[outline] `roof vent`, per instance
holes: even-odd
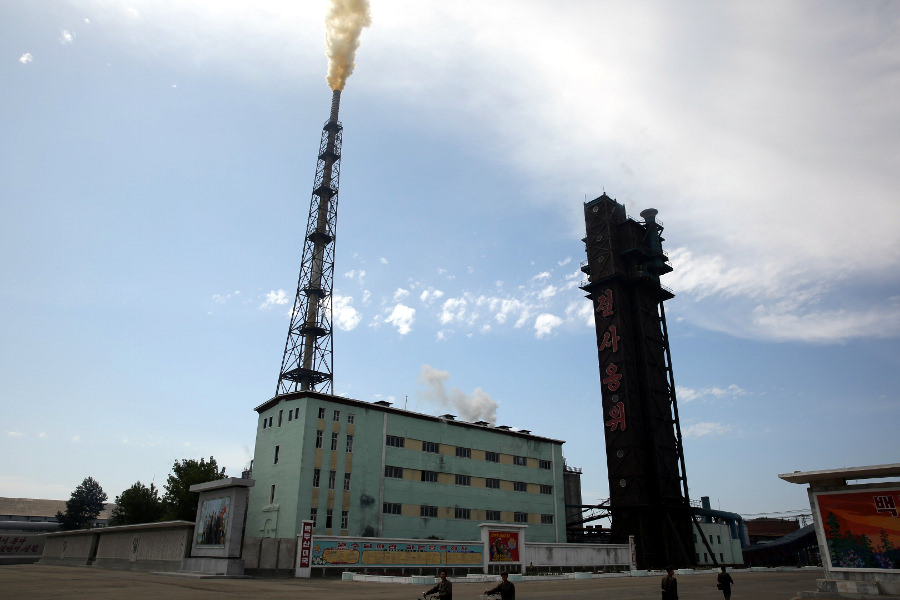
[[[388,401],[380,400],[382,401],[377,401],[373,403],[373,404],[381,406],[389,407],[393,404],[390,402],[386,402]]]
[[[497,429],[505,430],[509,430],[512,428],[509,426],[504,425],[500,425],[495,428]]]
[[[456,418],[456,416],[448,413],[448,414],[441,415],[441,417],[440,418],[448,420],[455,420]]]
[[[474,425],[485,426],[489,425],[489,423],[484,421],[477,421],[473,423]]]
[[[521,430],[520,428],[519,433],[530,434],[531,432],[530,430],[522,429]]]

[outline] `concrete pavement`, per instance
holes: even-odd
[[[31,564],[0,566],[0,598],[37,600],[51,599],[130,600],[280,599],[327,600],[416,600],[427,587],[404,584],[369,583],[327,579],[198,579],[187,577],[84,567],[68,567]],[[659,600],[659,576],[547,581],[528,581],[516,583],[517,600],[557,599],[570,600]],[[732,573],[734,581],[732,600],[790,600],[798,596],[800,591],[816,590],[816,579],[824,577],[821,570],[801,570],[781,572],[752,572],[739,570]],[[680,600],[722,600],[722,593],[715,588],[715,573],[678,575]],[[464,583],[454,582],[454,600],[476,600],[486,587],[484,583]]]

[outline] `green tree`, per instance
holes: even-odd
[[[226,478],[224,466],[220,470],[215,459],[211,456],[208,462],[202,458],[198,461],[192,459],[176,460],[172,469],[172,473],[168,476],[163,501],[166,520],[179,520],[194,521],[196,516],[199,494],[189,491],[190,486],[201,483]]]
[[[138,481],[116,498],[109,523],[111,525],[122,525],[158,522],[163,516],[163,505],[157,489],[153,484],[148,488]]]
[[[63,530],[89,529],[100,514],[108,497],[98,482],[91,477],[87,477],[75,488],[66,504],[66,513],[57,512],[56,518]]]

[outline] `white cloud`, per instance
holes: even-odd
[[[402,288],[398,288],[393,295],[393,301],[398,302],[408,296],[410,291]]]
[[[466,300],[462,298],[450,298],[444,302],[441,309],[440,318],[441,324],[446,324],[458,321],[464,321],[468,304]]]
[[[702,422],[694,424],[682,429],[682,436],[685,438],[696,438],[711,435],[722,435],[731,431],[731,426],[720,423],[708,422]]]
[[[384,257],[381,257],[379,260],[380,263],[386,265],[388,264],[388,260]]]
[[[534,328],[538,339],[551,335],[554,329],[562,325],[563,321],[561,318],[555,315],[547,313],[544,313],[537,316],[534,324]]]
[[[21,432],[13,431],[6,431],[7,435],[15,438],[24,437],[25,434]]]
[[[73,437],[72,435],[71,441],[75,443],[79,443],[81,440],[80,436],[78,435],[74,435]]]
[[[266,295],[265,301],[260,305],[259,309],[269,309],[275,306],[288,304],[290,301],[285,290],[281,289],[269,291]]]
[[[21,64],[28,64],[32,62],[33,62],[33,57],[31,53],[27,52],[23,54],[18,59]]]
[[[74,43],[75,34],[67,30],[62,30],[60,34],[59,42],[63,45],[68,45]]]
[[[420,301],[429,306],[433,301],[439,300],[444,295],[443,291],[436,289],[432,287],[428,287],[427,289],[423,290],[419,297]]]
[[[709,387],[698,389],[689,388],[689,387],[676,386],[676,396],[679,401],[685,403],[708,398],[718,399],[729,398],[733,399],[747,394],[748,392],[735,384],[731,384],[725,388],[713,387]]]
[[[223,304],[233,297],[240,295],[240,291],[236,291],[224,295],[220,294],[213,294],[212,299],[215,302],[219,304]]]
[[[347,296],[333,295],[333,305],[334,323],[337,328],[344,331],[350,331],[356,328],[359,324],[361,320],[361,315],[352,305],[353,299]]]
[[[405,335],[410,332],[415,318],[416,309],[398,303],[390,312],[390,313],[385,319],[386,322],[393,325],[401,335]]]

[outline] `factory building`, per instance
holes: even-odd
[[[566,542],[562,441],[532,435],[529,431],[479,422],[471,423],[458,420],[453,415],[431,416],[392,407],[388,402],[369,403],[312,391],[300,391],[278,395],[256,408],[258,423],[252,475],[256,482],[250,493],[246,530],[248,537],[296,538],[304,519],[314,521],[314,534],[412,539],[480,540],[479,524],[489,522],[527,525],[529,542]]]

